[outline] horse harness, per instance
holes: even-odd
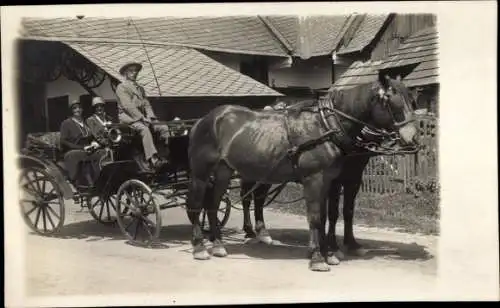
[[[380,129],[358,119],[335,108],[331,95],[319,100],[318,110],[322,124],[327,131],[319,137],[308,141],[297,146],[294,146],[287,151],[287,157],[291,160],[294,171],[301,178],[298,163],[301,154],[329,141],[339,147],[345,156],[378,155],[408,154],[415,153],[415,150],[395,150],[389,147],[386,147],[381,144],[382,141],[388,139],[395,141],[399,138],[397,132],[389,132],[384,129]],[[340,120],[340,117],[363,126],[361,135],[368,135],[375,138],[378,141],[367,141],[358,135],[354,138],[350,137],[345,130]],[[383,90],[379,90],[379,95],[384,107],[388,110],[393,120],[393,126],[397,128],[402,126],[414,120],[412,119],[397,122],[392,109],[388,104],[389,97]],[[332,115],[335,119],[339,128],[332,127],[326,119]]]
[[[351,138],[346,132],[341,122],[339,116],[363,126],[362,133],[376,137],[379,142],[387,138],[394,140],[398,139],[397,133],[377,128],[367,123],[345,113],[335,108],[330,94],[328,97],[319,100],[318,110],[322,124],[327,131],[319,137],[305,142],[297,146],[293,146],[286,152],[284,156],[291,160],[293,171],[296,176],[295,182],[299,182],[303,178],[298,167],[299,159],[302,153],[309,151],[322,144],[330,142],[340,148],[344,156],[377,155],[388,155],[405,152],[404,150],[395,150],[388,147],[384,147],[376,142],[366,141],[359,137]],[[399,127],[413,120],[411,119],[400,122],[395,121],[394,115],[390,107],[387,102],[389,99],[382,89],[379,94],[384,106],[389,112],[393,119],[393,126]],[[287,182],[278,185],[272,192],[274,195],[265,205],[270,204],[279,194],[284,188]],[[255,191],[262,181],[257,181],[254,185],[240,200],[242,200]],[[326,119],[331,116],[335,117],[337,123],[339,128],[333,128]],[[281,159],[270,169],[268,175],[264,179],[278,166]],[[288,122],[286,116],[285,121],[286,131],[288,131]],[[287,113],[286,108],[283,112]],[[290,139],[288,143],[292,144]],[[411,153],[411,151],[406,152]]]

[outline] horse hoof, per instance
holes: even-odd
[[[255,244],[259,242],[260,241],[256,238],[245,238],[244,243],[247,244]]]
[[[270,245],[274,242],[273,241],[271,237],[272,236],[266,235],[268,236],[260,236],[259,235],[258,240],[261,242],[265,244]]]
[[[336,265],[340,264],[340,262],[339,258],[338,258],[333,254],[327,257],[326,261],[328,265]]]
[[[193,253],[193,256],[195,260],[206,260],[210,259],[210,257],[209,253],[205,250],[201,250]]]
[[[338,250],[333,253],[335,257],[339,260],[344,260],[345,258],[345,254],[340,250]]]
[[[256,238],[256,234],[253,232],[246,232],[245,234],[245,238],[249,239]]]
[[[214,246],[212,250],[212,254],[217,257],[226,257],[228,254],[226,250],[223,246]]]
[[[324,272],[330,271],[330,267],[325,262],[315,261],[316,262],[311,261],[309,265],[309,268],[311,271]]]

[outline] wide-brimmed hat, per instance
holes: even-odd
[[[69,109],[72,109],[74,105],[79,104],[77,105],[81,105],[80,101],[76,99],[75,100],[71,100],[69,103]]]
[[[99,104],[104,105],[105,103],[105,101],[100,97],[94,97],[92,100],[92,105],[93,107],[97,105],[101,105]]]
[[[130,67],[134,66],[138,67],[139,70],[142,70],[142,64],[138,62],[128,62],[126,63],[120,67],[119,72],[122,76],[124,74],[125,70],[129,68]]]

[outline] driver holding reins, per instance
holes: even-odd
[[[119,122],[130,125],[134,129],[138,131],[141,137],[146,160],[150,163],[151,167],[157,168],[167,163],[158,157],[158,152],[154,144],[151,129],[160,134],[166,145],[166,149],[168,150],[169,129],[167,125],[156,124],[151,125],[158,120],[145,94],[144,88],[137,83],[136,79],[138,74],[142,68],[142,64],[135,62],[128,62],[119,69],[119,73],[125,78],[117,87],[116,92],[118,107]]]

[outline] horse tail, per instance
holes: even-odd
[[[190,132],[189,141],[188,155],[190,163],[191,172],[195,175],[203,178],[207,177],[213,167],[220,159],[220,154],[216,128],[217,127],[217,123],[220,107],[215,109],[204,117],[198,120],[193,126]]]

